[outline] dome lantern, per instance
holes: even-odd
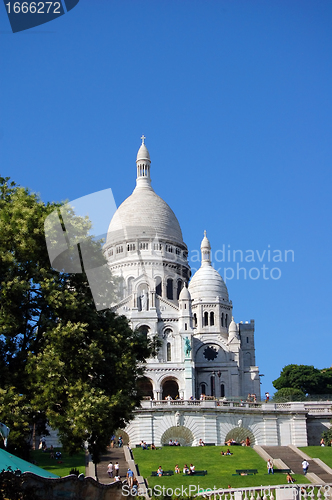
[[[211,248],[210,243],[206,235],[206,230],[204,230],[204,237],[201,243],[201,257],[202,265],[207,264],[211,264]]]
[[[150,166],[151,162],[149,153],[144,141],[146,139],[144,135],[141,136],[142,143],[138,151],[137,156],[136,162],[137,166],[137,177],[136,182],[137,186],[150,186],[151,182],[150,173]]]

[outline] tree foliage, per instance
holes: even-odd
[[[299,365],[291,364],[284,367],[281,372],[279,378],[273,381],[274,386],[278,391],[277,395],[280,390],[288,388],[292,390],[297,389],[306,395],[325,394],[332,394],[332,368],[320,370],[313,366],[305,365]]]
[[[12,425],[9,442],[16,444],[26,438],[33,417],[45,415],[52,426],[58,429],[63,443],[70,451],[74,451],[86,441],[95,451],[103,448],[112,432],[130,418],[138,399],[135,387],[136,378],[140,373],[139,365],[151,352],[148,340],[138,332],[132,332],[125,317],[117,317],[110,310],[96,311],[85,272],[71,274],[54,270],[50,264],[45,240],[44,223],[47,216],[57,208],[58,204],[45,204],[26,189],[17,186],[7,178],[0,178],[0,307],[0,387],[4,390],[0,394],[0,416],[4,424]],[[88,244],[94,251],[89,254],[101,262],[103,258],[99,243],[88,237],[90,222],[85,218],[77,217],[70,209],[65,216],[70,225],[75,226],[79,241],[85,238],[85,248]],[[9,394],[14,404],[21,405],[22,412],[18,415],[7,405]],[[13,430],[16,425],[18,430],[17,436]]]
[[[284,387],[286,388],[282,388],[275,393],[273,397],[273,401],[276,402],[280,402],[299,401],[304,401],[306,398],[306,396],[302,390],[296,388]]]
[[[332,421],[330,421],[330,423],[331,427],[322,433],[322,437],[324,440],[326,445],[328,446],[332,446]]]

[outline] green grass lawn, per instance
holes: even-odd
[[[140,472],[148,481],[150,487],[157,485],[173,488],[184,486],[195,485],[200,488],[226,488],[230,485],[233,488],[267,485],[286,484],[286,474],[280,474],[268,475],[265,461],[250,447],[234,446],[229,449],[234,454],[230,456],[221,456],[220,451],[226,451],[227,447],[211,446],[213,447],[166,447],[156,450],[143,450],[139,448],[133,449],[134,458],[139,467]],[[174,470],[175,464],[179,465],[181,472],[184,464],[190,465],[192,462],[198,470],[208,470],[208,475],[200,477],[177,475],[162,477],[151,477],[151,472],[156,471],[160,464],[164,470]],[[250,469],[258,469],[258,474],[245,476],[233,475],[237,469]],[[302,475],[293,475],[297,483],[306,483],[310,482]]]
[[[312,446],[307,446],[309,447],[304,447],[298,448],[312,458],[318,458],[325,462],[328,466],[332,468],[332,447]]]
[[[79,453],[69,457],[69,454],[64,452],[59,448],[55,448],[54,451],[61,451],[62,455],[61,460],[51,459],[49,452],[43,452],[40,450],[31,451],[31,460],[35,461],[38,466],[61,477],[68,475],[71,469],[75,468],[79,470],[80,472],[85,474],[85,453],[83,450]]]

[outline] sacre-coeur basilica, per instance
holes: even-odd
[[[293,403],[283,408],[276,404],[260,403],[260,376],[255,357],[254,321],[237,323],[233,317],[233,306],[224,280],[211,264],[211,248],[209,237],[202,227],[201,256],[200,268],[192,276],[188,260],[188,252],[177,217],[167,203],[156,194],[151,184],[151,159],[143,137],[136,159],[136,186],[132,193],[118,208],[111,219],[103,251],[112,274],[118,281],[117,302],[111,306],[115,313],[127,317],[133,329],[139,329],[151,339],[158,339],[159,348],[156,355],[147,360],[140,388],[144,397],[135,417],[123,431],[131,445],[144,441],[158,445],[177,439],[183,445],[198,445],[200,439],[219,446],[232,436],[238,441],[249,437],[252,444],[306,446],[317,426],[324,425],[316,419],[310,426],[310,414],[303,403]]]

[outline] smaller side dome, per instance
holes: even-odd
[[[234,318],[233,316],[230,324],[229,327],[229,341],[231,341],[233,339],[239,339],[239,329],[237,324],[235,323]]]
[[[191,279],[189,286],[189,291],[194,302],[195,301],[205,300],[214,301],[218,300],[229,301],[228,290],[222,278],[218,272],[211,264],[211,245],[206,235],[206,231],[204,231],[204,237],[201,244],[201,253],[202,257],[201,266]]]
[[[232,315],[232,319],[230,324],[229,325],[229,333],[238,333],[238,325],[235,323],[234,318]]]
[[[191,296],[189,291],[185,283],[181,291],[179,296],[179,300],[191,300]]]

